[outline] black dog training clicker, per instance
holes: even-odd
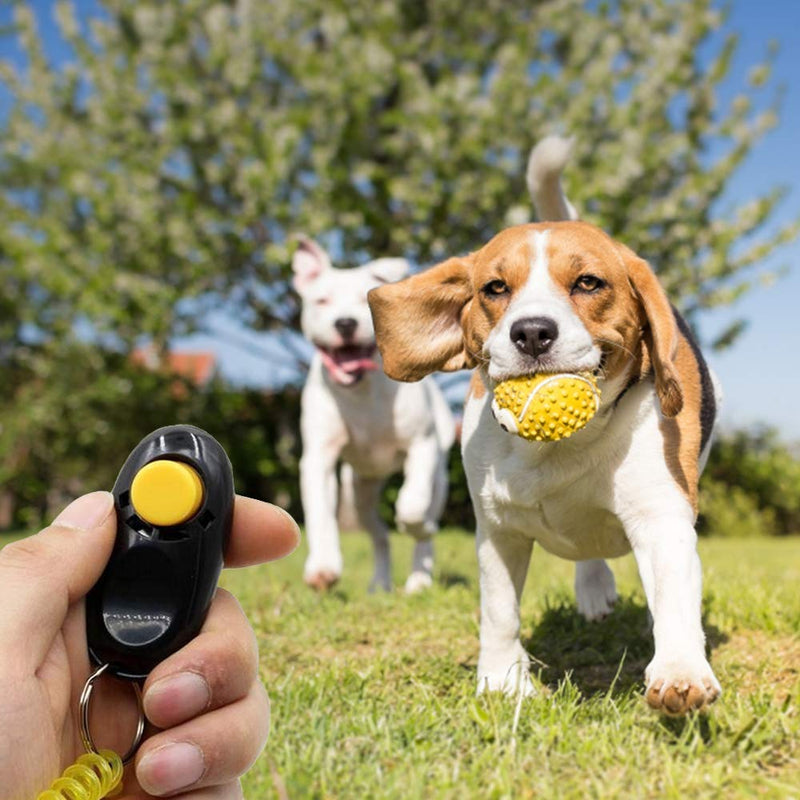
[[[101,577],[88,596],[86,609],[88,649],[93,660],[118,677],[134,680],[144,679],[152,668],[196,636],[202,626],[215,591],[231,529],[234,503],[234,486],[230,461],[220,444],[207,432],[187,424],[157,429],[138,444],[123,465],[113,489],[117,520],[117,533],[112,555]]]

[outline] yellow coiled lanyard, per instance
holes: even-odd
[[[79,701],[79,713],[81,737],[87,752],[79,757],[74,764],[66,768],[60,777],[55,780],[49,788],[38,795],[36,800],[101,800],[114,794],[121,787],[124,765],[133,760],[144,733],[145,725],[145,717],[143,711],[141,691],[137,683],[132,683],[136,697],[138,709],[138,724],[132,745],[123,757],[110,749],[98,749],[93,740],[89,726],[90,702],[95,682],[107,671],[109,665],[105,664],[95,670],[86,682]]]
[[[36,800],[100,800],[109,796],[121,786],[123,767],[122,759],[118,754],[110,750],[102,750],[98,753],[87,753],[79,757],[75,763],[67,768],[58,779],[54,781],[51,787],[38,795]]]

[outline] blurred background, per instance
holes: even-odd
[[[383,255],[404,256],[420,268],[449,255],[474,249],[503,227],[532,218],[523,171],[531,145],[550,132],[575,136],[574,158],[564,178],[568,194],[584,216],[646,256],[697,332],[726,391],[721,430],[701,491],[701,533],[721,536],[800,534],[800,383],[796,371],[800,349],[800,244],[800,157],[796,152],[800,123],[800,5],[792,0],[713,2],[709,0],[303,0],[6,2],[0,12],[0,528],[33,528],[80,491],[109,487],[130,448],[153,428],[176,421],[198,424],[217,436],[231,454],[240,492],[276,501],[301,518],[297,478],[299,395],[311,351],[297,332],[299,307],[289,283],[293,235],[302,232],[319,239],[342,267]],[[459,458],[453,453],[447,523],[469,526],[472,518]],[[457,411],[465,393],[463,374],[441,379]],[[388,517],[397,486],[390,484],[383,507]]]

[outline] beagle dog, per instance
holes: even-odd
[[[714,702],[721,689],[707,660],[701,618],[701,568],[696,548],[697,484],[709,447],[717,403],[714,381],[684,321],[671,305],[650,266],[630,249],[591,224],[564,218],[559,221],[519,225],[503,231],[474,253],[451,259],[402,281],[372,289],[369,298],[384,369],[392,379],[416,382],[433,371],[475,368],[464,412],[462,452],[476,517],[481,603],[478,691],[532,692],[527,655],[520,641],[519,603],[534,542],[560,557],[576,561],[577,609],[589,620],[609,614],[616,599],[614,576],[604,560],[634,552],[653,622],[655,653],[645,673],[647,702],[653,707],[677,715]],[[583,430],[562,442],[531,442],[504,431],[491,414],[493,387],[507,378],[540,372],[596,373],[602,399],[599,411]],[[567,155],[552,143],[532,161],[528,176],[540,213],[574,217],[574,210],[560,191],[559,174]]]

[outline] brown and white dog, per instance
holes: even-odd
[[[616,598],[613,575],[603,559],[634,553],[653,620],[655,654],[645,673],[649,705],[676,714],[714,702],[721,689],[706,658],[701,620],[701,568],[696,548],[697,483],[708,451],[717,403],[713,380],[683,320],[672,307],[650,266],[630,249],[592,225],[574,220],[512,226],[468,256],[451,258],[429,270],[370,292],[369,298],[386,374],[398,380],[415,381],[434,371],[475,367],[464,415],[462,451],[476,517],[481,603],[478,691],[532,692],[527,655],[519,640],[519,603],[534,541],[560,557],[576,561],[576,593],[579,612],[591,620],[609,613]],[[491,412],[492,388],[506,378],[539,372],[596,372],[602,392],[602,407],[582,432],[559,443],[533,443],[502,431]],[[560,189],[559,176],[568,150],[557,139],[534,150],[528,177],[541,216],[575,216]]]

